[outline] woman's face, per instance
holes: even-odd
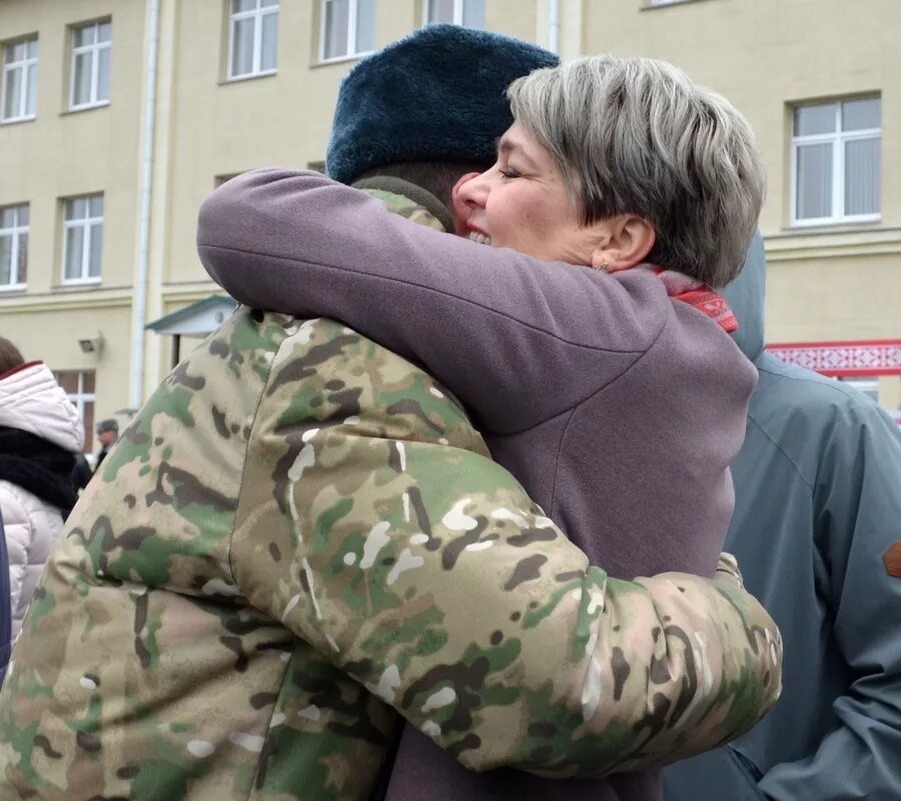
[[[514,123],[499,140],[497,161],[492,168],[460,185],[458,198],[469,208],[467,224],[470,238],[497,247],[508,247],[543,260],[567,262],[573,264],[591,264],[593,251],[597,242],[597,233],[594,226],[583,227],[580,214],[569,195],[562,173],[550,152],[518,123]]]

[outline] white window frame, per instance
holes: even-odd
[[[19,225],[19,211],[24,208],[28,208],[28,204],[21,203],[0,207],[0,211],[15,209],[15,220],[13,226],[8,228],[0,227],[0,237],[12,236],[11,259],[11,280],[14,270],[16,279],[5,284],[0,284],[0,292],[20,291],[27,288],[27,284],[18,274],[19,249],[21,245],[21,236],[29,234],[29,224]]]
[[[454,5],[453,10],[453,18],[449,24],[463,25],[465,5],[468,0],[453,0]],[[432,24],[438,24],[432,22],[429,18],[429,8],[430,0],[423,0],[422,7],[423,20],[425,25]]]
[[[346,33],[347,50],[344,54],[332,57],[325,57],[326,35],[326,22],[327,18],[326,7],[329,2],[333,2],[337,0],[320,0],[320,26],[319,49],[319,63],[326,64],[356,59],[375,51],[371,50],[356,52],[355,50],[359,21],[358,0],[348,0],[348,24]]]
[[[32,43],[38,44],[38,36],[36,35],[3,43],[3,50],[2,57],[3,61],[2,76],[2,87],[0,93],[0,123],[8,123],[25,121],[35,119],[36,113],[27,113],[29,95],[33,91],[37,91],[36,87],[31,87],[29,79],[29,66],[35,66],[35,84],[37,84],[37,68],[39,56],[36,47],[36,55],[32,58],[28,56],[28,46]],[[18,112],[9,117],[2,117],[6,104],[7,74],[16,70],[21,71],[20,79],[22,84],[20,108]],[[7,62],[7,54],[15,45],[26,44],[25,56],[23,60],[11,62]]]
[[[85,405],[88,401],[94,403],[95,418],[93,422],[96,422],[96,371],[90,370],[85,371],[79,370],[67,370],[63,371],[54,371],[54,376],[58,382],[62,373],[77,373],[77,387],[75,393],[66,393],[68,398],[77,409],[79,417],[83,424],[85,437],[85,446],[88,446],[88,439],[93,437],[93,431],[86,426],[85,413]],[[84,388],[84,378],[87,372],[94,374],[95,388],[95,392],[86,392]]]
[[[265,70],[261,69],[262,57],[262,41],[263,17],[274,14],[278,16],[280,9],[280,2],[276,2],[274,6],[262,7],[261,0],[255,0],[256,4],[255,8],[245,11],[231,12],[231,0],[228,0],[229,20],[229,39],[227,73],[228,81],[241,80],[275,74],[277,73],[277,67]],[[250,73],[232,74],[235,31],[238,22],[250,18],[254,19],[252,66]],[[278,20],[276,26],[276,38],[278,35]]]
[[[881,211],[870,214],[844,215],[845,193],[845,146],[847,142],[871,139],[877,139],[882,143],[882,127],[847,131],[842,131],[842,105],[846,100],[865,99],[878,100],[881,108],[882,96],[859,98],[844,98],[832,102],[836,109],[836,128],[833,132],[822,134],[796,135],[794,131],[794,110],[813,105],[826,105],[819,103],[801,103],[792,106],[792,129],[790,175],[790,219],[792,227],[806,227],[841,224],[877,222],[881,221]],[[798,152],[803,145],[832,144],[832,215],[818,218],[799,218],[797,205],[798,197]]]
[[[71,74],[70,78],[69,111],[78,111],[110,105],[109,98],[97,100],[100,69],[100,50],[111,50],[112,38],[111,32],[109,42],[98,42],[100,25],[111,24],[111,21],[107,19],[71,27],[72,45],[72,53],[70,67]],[[85,53],[91,53],[91,82],[90,101],[76,105],[74,101],[77,56]],[[74,45],[76,31],[82,30],[91,27],[95,29],[94,43],[77,47]]]
[[[63,200],[62,258],[61,271],[62,269],[61,284],[69,286],[74,285],[100,284],[102,277],[102,268],[98,276],[89,276],[92,233],[95,225],[99,222],[101,232],[103,231],[104,221],[104,216],[90,217],[90,199],[97,197],[105,198],[102,193],[92,193],[92,194],[69,197]],[[84,227],[80,277],[66,278],[66,271],[68,242],[67,231],[76,227]],[[65,220],[65,208],[66,204],[80,199],[87,200],[87,216],[73,220]],[[102,266],[102,250],[100,256]],[[105,203],[103,211],[105,215]]]

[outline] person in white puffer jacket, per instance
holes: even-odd
[[[76,453],[81,451],[83,443],[83,427],[79,414],[46,365],[39,361],[25,362],[17,348],[0,336],[0,504],[8,549],[13,641],[17,636],[43,567],[70,511],[77,499],[71,479]]]

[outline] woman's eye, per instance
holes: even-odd
[[[511,179],[521,177],[520,173],[514,170],[507,168],[509,169],[499,169],[500,174],[507,179]]]

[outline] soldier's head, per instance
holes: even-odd
[[[346,185],[377,174],[398,177],[428,190],[452,210],[451,191],[462,175],[487,169],[495,161],[497,140],[513,122],[505,92],[510,83],[538,68],[559,64],[558,56],[530,43],[494,33],[447,24],[429,25],[361,60],[344,79],[340,87],[326,159],[327,173]]]
[[[0,336],[0,376],[11,370],[24,364],[24,358],[16,346],[6,338]]]

